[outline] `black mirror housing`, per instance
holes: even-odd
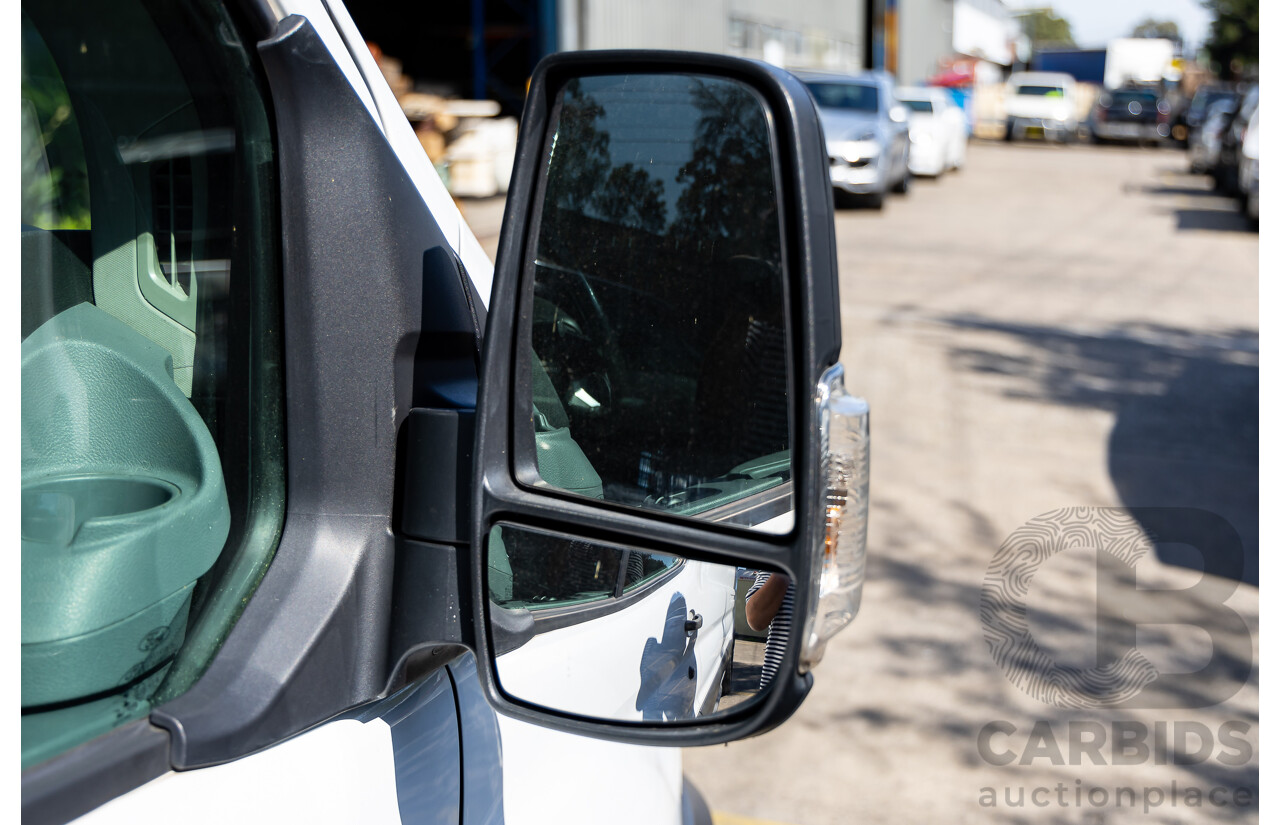
[[[693,746],[720,743],[767,731],[791,716],[810,689],[813,677],[801,672],[799,631],[818,597],[812,584],[816,549],[824,540],[823,483],[815,392],[823,372],[837,361],[840,348],[840,311],[832,198],[826,148],[815,104],[805,86],[789,73],[765,63],[709,54],[651,51],[609,51],[556,54],[543,60],[534,73],[525,108],[494,275],[476,417],[475,468],[472,502],[469,605],[473,615],[478,667],[489,700],[502,714],[573,733],[635,744]],[[534,247],[541,214],[541,179],[546,169],[558,95],[574,79],[602,75],[691,75],[737,81],[757,95],[768,121],[777,186],[786,287],[792,499],[795,523],[784,536],[755,532],[711,521],[695,522],[667,512],[641,510],[532,483],[519,464],[516,395],[530,392],[528,376],[517,367],[529,340],[520,336],[530,322]],[[761,700],[710,718],[672,721],[607,721],[577,716],[524,702],[503,691],[495,669],[495,655],[511,645],[510,616],[492,617],[486,539],[499,522],[560,533],[572,538],[650,549],[699,561],[783,571],[796,583],[792,634],[778,675]]]

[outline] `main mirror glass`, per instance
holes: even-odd
[[[742,83],[723,78],[673,75],[621,75],[578,78],[565,85],[555,108],[534,247],[532,305],[524,312],[528,391],[519,416],[533,432],[533,441],[517,439],[517,447],[535,451],[537,477],[522,479],[609,501],[782,533],[792,528],[788,318],[777,183],[768,116],[757,95]]]
[[[491,531],[488,542],[489,624],[498,682],[505,693],[515,699],[571,714],[615,721],[665,721],[688,720],[724,713],[758,697],[773,680],[790,632],[794,587],[786,576],[583,540],[526,528],[500,524]]]

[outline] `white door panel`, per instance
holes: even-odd
[[[184,772],[170,772],[74,820],[82,825],[134,825],[145,822],[165,822],[176,818],[187,824],[225,825],[237,822],[400,823],[390,725],[379,719],[364,723],[350,719],[330,723],[267,750],[227,764]]]
[[[504,805],[507,825],[675,825],[681,822],[683,781],[681,750],[674,748],[645,747],[607,742],[559,732],[499,715],[504,765]]]

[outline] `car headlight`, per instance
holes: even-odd
[[[874,160],[879,153],[881,147],[874,142],[864,141],[841,141],[828,144],[828,156],[833,159],[841,159],[850,164],[854,164],[863,160]]]
[[[817,596],[804,623],[800,664],[801,670],[806,671],[821,661],[828,640],[853,620],[859,610],[865,573],[869,482],[869,408],[865,400],[849,395],[844,388],[842,364],[837,363],[825,372],[819,382],[816,400],[819,416],[822,471],[824,487],[821,512],[816,517],[823,519],[823,543],[816,548],[812,588]]]

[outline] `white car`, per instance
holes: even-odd
[[[910,185],[909,154],[911,150],[907,124],[908,112],[894,97],[891,76],[877,71],[853,76],[800,71],[796,75],[805,83],[817,102],[830,157],[830,171],[834,194],[838,203],[850,195],[863,199],[874,209],[882,209],[887,191],[906,194]]]
[[[1018,72],[1010,75],[1006,87],[1006,140],[1033,138],[1069,141],[1075,138],[1078,128],[1078,119],[1076,105],[1076,82],[1070,74],[1052,72]]]
[[[1239,186],[1242,211],[1256,226],[1259,219],[1259,158],[1261,141],[1259,129],[1260,106],[1254,110],[1248,121],[1242,136],[1239,154]]]
[[[909,110],[909,135],[910,139],[909,168],[912,175],[936,177],[947,171],[960,169],[965,162],[968,133],[964,112],[943,88],[899,88],[895,95]]]

